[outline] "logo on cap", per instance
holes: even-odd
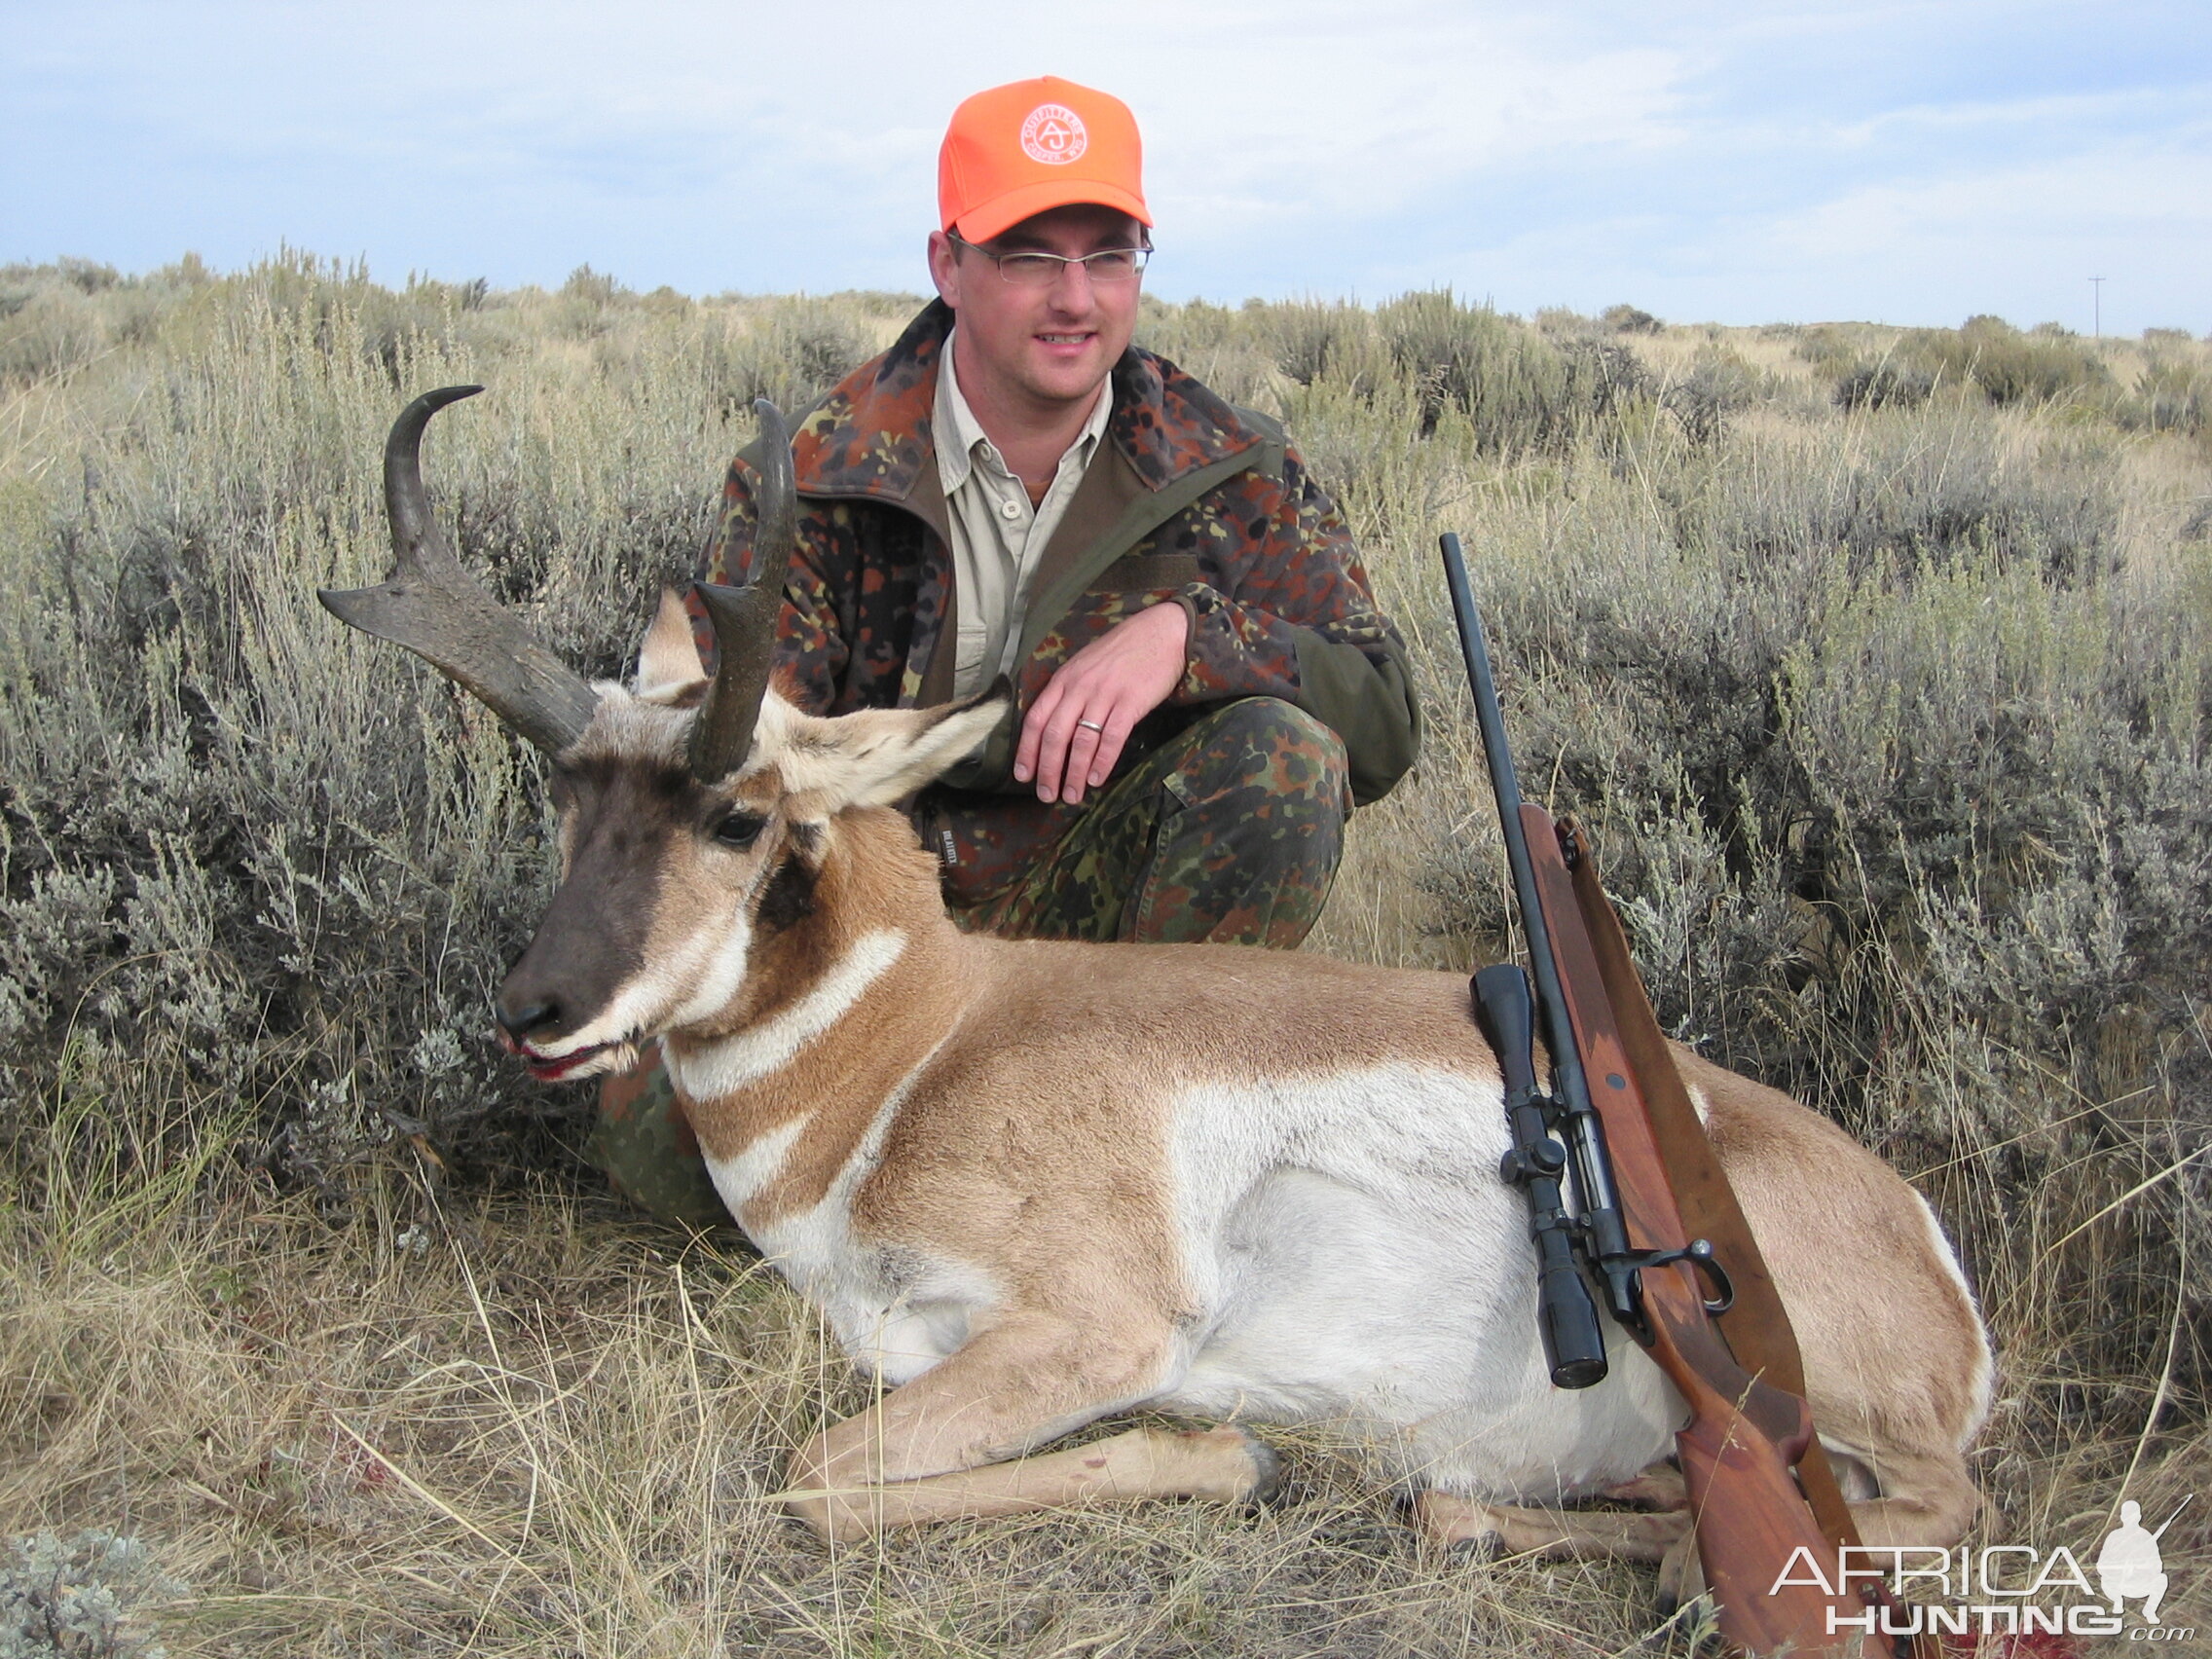
[[[1080,117],[1065,105],[1048,102],[1035,108],[1026,118],[1019,132],[1022,151],[1033,161],[1047,165],[1067,165],[1079,160],[1088,148],[1088,132]]]

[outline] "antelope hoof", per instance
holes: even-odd
[[[1280,1455],[1265,1442],[1241,1429],[1235,1429],[1242,1439],[1244,1451],[1254,1465],[1253,1482],[1242,1500],[1248,1508],[1255,1509],[1272,1504],[1282,1493],[1286,1480],[1286,1470]]]
[[[1270,1446],[1237,1425],[1226,1424],[1209,1428],[1183,1431],[1175,1437],[1184,1447],[1203,1459],[1197,1467],[1199,1477],[1185,1490],[1186,1494],[1251,1506],[1266,1504],[1277,1494],[1283,1484],[1282,1461]],[[1245,1466],[1242,1475],[1235,1473],[1231,1454]]]
[[[1687,1531],[1669,1549],[1659,1565],[1657,1605],[1661,1618],[1672,1618],[1683,1607],[1706,1594],[1706,1588],[1693,1531]]]
[[[1418,1532],[1428,1541],[1451,1552],[1477,1561],[1490,1561],[1499,1555],[1504,1547],[1503,1528],[1490,1507],[1456,1495],[1425,1489],[1412,1499],[1410,1520]]]
[[[1601,1495],[1607,1500],[1661,1512],[1678,1511],[1689,1507],[1686,1487],[1680,1472],[1666,1464],[1658,1462],[1632,1479],[1604,1489]]]

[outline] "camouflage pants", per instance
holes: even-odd
[[[1227,703],[1198,719],[1115,778],[1062,838],[1014,886],[952,915],[961,928],[1013,937],[1131,942],[1230,942],[1294,948],[1317,920],[1340,861],[1349,790],[1343,745],[1328,727],[1281,700],[1255,697]],[[586,1153],[625,1197],[660,1218],[702,1229],[729,1224],[654,1049],[648,1047],[637,1070],[607,1081]]]

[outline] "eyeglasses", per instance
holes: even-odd
[[[992,260],[1004,280],[1019,287],[1042,288],[1055,284],[1066,266],[1082,266],[1093,283],[1110,284],[1132,281],[1143,272],[1152,250],[1149,246],[1102,249],[1084,256],[1065,256],[1038,250],[999,251],[967,241],[956,234],[947,232],[948,239],[957,245],[976,251]]]

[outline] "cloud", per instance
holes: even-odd
[[[2105,317],[2127,331],[2202,312],[2205,269],[2212,268],[2212,143],[2202,129],[2172,143],[2121,142],[2017,166],[1988,166],[1950,176],[1862,185],[1765,227],[1745,240],[1744,257],[1755,270],[1823,272],[1831,294],[1856,290],[1884,296],[1887,313],[1953,321],[1973,310],[1995,311],[2024,321],[2052,317],[2079,324],[2090,310],[2089,276],[2106,276]]]
[[[1633,150],[1666,145],[1678,65],[1674,54],[1656,50],[1568,49],[1477,16],[1412,8],[1382,9],[1353,27],[1335,17],[1325,25],[1280,26],[1246,44],[1200,30],[1182,68],[1147,90],[1162,194],[1214,204],[1240,202],[1305,219],[1395,210],[1493,169],[1520,166],[1560,149]],[[1229,96],[1219,92],[1225,61],[1238,64]]]
[[[2191,275],[2212,257],[2204,220],[2207,18],[2200,4],[1774,4],[1751,9],[1694,0],[1549,5],[1296,0],[1207,6],[1130,0],[1112,14],[998,0],[920,10],[904,0],[848,0],[835,8],[700,1],[388,0],[372,10],[237,0],[26,0],[0,47],[0,259],[75,252],[141,268],[193,248],[231,265],[289,243],[371,260],[374,270],[553,282],[584,260],[635,283],[702,291],[920,285],[938,135],[953,101],[976,87],[1050,71],[1121,92],[1140,113],[1163,252],[1149,281],[1163,295],[1390,291],[1439,281],[1517,307],[1632,297],[1671,314],[1731,320],[1819,313],[1950,321],[1973,309],[2052,315],[2092,273],[2186,327],[2212,329],[2212,298]]]

